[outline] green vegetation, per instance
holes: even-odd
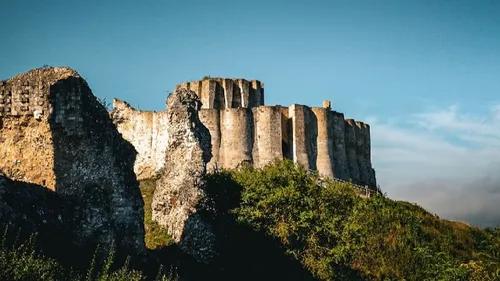
[[[219,239],[216,246],[220,256],[212,264],[202,265],[183,255],[172,242],[170,236],[151,219],[151,202],[155,186],[155,181],[142,181],[141,188],[145,204],[146,243],[153,256],[166,268],[174,266],[180,276],[192,280],[417,280],[500,280],[500,229],[479,229],[462,223],[443,220],[414,204],[391,200],[381,195],[363,198],[348,183],[336,183],[322,179],[315,173],[311,173],[289,161],[279,161],[260,170],[245,167],[237,171],[222,171],[207,176],[205,192],[208,198],[200,203],[200,215],[212,223],[213,229]],[[0,251],[0,280],[146,280],[154,280],[157,268],[144,275],[143,268],[130,266],[128,260],[117,263],[114,251],[110,252],[106,262],[98,265],[91,260],[85,261],[85,265],[75,270],[59,260],[48,258],[35,249],[33,236],[23,243],[7,242],[4,235]],[[160,274],[157,280],[170,280]]]
[[[170,236],[166,230],[160,227],[157,223],[152,220],[152,213],[151,206],[153,195],[155,188],[155,180],[146,180],[141,182],[141,191],[143,196],[144,204],[144,214],[145,218],[144,222],[146,235],[145,236],[145,242],[147,247],[152,250],[156,249],[160,249],[168,246],[173,243]]]
[[[238,184],[241,192],[239,205],[226,211],[240,224],[248,225],[256,231],[273,239],[281,249],[320,280],[500,280],[500,230],[481,230],[461,223],[442,220],[418,206],[406,202],[394,201],[379,195],[369,198],[361,198],[350,185],[324,181],[322,185],[317,173],[310,173],[288,161],[280,161],[261,170],[247,168],[237,172],[224,172],[210,176],[209,193],[222,194],[227,190],[236,190]]]
[[[8,243],[8,235],[9,230],[6,226],[0,248],[0,280],[26,281],[37,280],[42,280],[87,281],[139,281],[145,278],[140,272],[129,267],[129,258],[120,268],[116,268],[115,261],[115,252],[112,248],[106,259],[102,265],[98,265],[94,257],[87,266],[89,268],[84,272],[66,267],[56,260],[42,256],[36,248],[36,235],[31,235],[30,238],[22,243]],[[172,280],[163,275],[158,275],[156,280],[161,281],[167,281]]]

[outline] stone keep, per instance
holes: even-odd
[[[376,187],[375,173],[371,163],[370,138],[370,126],[366,123],[344,118],[344,114],[331,109],[331,101],[324,101],[322,107],[312,107],[296,104],[288,106],[264,106],[264,84],[256,80],[248,81],[243,79],[210,78],[199,81],[186,82],[176,86],[175,89],[190,89],[200,98],[202,105],[199,115],[200,120],[210,131],[213,156],[208,164],[208,170],[213,171],[216,167],[232,169],[244,162],[250,163],[255,167],[261,167],[277,159],[288,158],[310,170],[316,170],[324,176],[350,180],[354,183],[372,188]],[[115,99],[113,113],[115,123],[122,135],[134,145],[138,152],[138,159],[145,159],[135,163],[136,173],[140,179],[154,177],[165,164],[159,159],[165,150],[165,144],[168,139],[167,127],[157,126],[161,123],[168,125],[166,121],[148,121],[152,120],[163,120],[164,112],[139,111],[120,101]],[[148,120],[147,122],[136,120]]]
[[[76,223],[79,242],[95,241],[104,246],[110,246],[113,240],[120,246],[139,251],[144,251],[143,201],[133,169],[136,153],[134,147],[119,134],[106,110],[97,100],[84,79],[74,70],[65,67],[36,69],[4,81],[0,81],[0,173],[11,179],[44,186],[77,203],[75,208],[80,220]]]

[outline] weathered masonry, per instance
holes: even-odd
[[[115,240],[120,246],[144,252],[144,219],[143,202],[137,180],[133,173],[135,154],[134,148],[116,129],[106,110],[95,97],[86,81],[75,70],[64,67],[48,67],[31,70],[6,80],[0,80],[0,175],[12,180],[44,186],[58,194],[59,198],[67,198],[73,208],[75,221],[71,230],[75,235],[78,244],[96,242],[105,247],[110,247]],[[33,204],[33,211],[38,207]]]
[[[256,80],[250,81],[242,79],[210,78],[205,80],[182,83],[175,88],[183,88],[191,90],[199,96],[203,104],[199,115],[202,122],[210,131],[212,143],[212,158],[207,168],[212,171],[215,167],[232,169],[244,162],[250,163],[255,167],[262,167],[277,158],[287,158],[312,170],[317,170],[321,175],[347,180],[360,185],[376,186],[375,172],[371,165],[370,128],[368,124],[350,119],[345,119],[343,113],[331,110],[330,101],[325,101],[322,107],[311,107],[295,104],[288,106],[264,106],[264,84]],[[139,178],[154,177],[163,166],[162,158],[166,150],[166,112],[142,111],[135,110],[125,102],[115,99],[113,103],[113,119],[123,137],[134,145],[138,153],[135,167],[135,171]]]

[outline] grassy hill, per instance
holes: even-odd
[[[317,174],[312,174],[288,161],[282,161],[261,170],[246,169],[236,173],[224,173],[211,176],[210,188],[216,190],[217,194],[221,193],[220,189],[241,190],[239,205],[233,208],[229,208],[228,213],[233,219],[273,238],[286,254],[296,260],[316,278],[323,280],[344,280],[348,279],[375,280],[499,280],[498,275],[500,256],[500,230],[482,230],[462,223],[443,220],[418,206],[407,202],[397,201],[381,196],[362,198],[348,185],[325,181],[324,188],[319,185],[320,180]]]
[[[500,258],[500,229],[483,230],[463,223],[444,220],[414,204],[392,200],[381,195],[363,198],[350,185],[321,180],[316,173],[310,173],[288,161],[280,161],[261,170],[244,168],[237,172],[222,171],[207,177],[206,193],[209,199],[200,204],[201,214],[212,223],[219,240],[217,245],[220,256],[211,266],[199,265],[180,253],[172,243],[167,233],[151,220],[150,202],[154,191],[154,181],[142,181],[141,187],[145,204],[146,243],[155,257],[166,266],[174,266],[182,279],[189,280],[499,280]],[[17,259],[0,256],[0,270]],[[57,261],[47,259],[47,263],[57,267]]]

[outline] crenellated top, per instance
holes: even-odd
[[[203,109],[215,109],[238,108],[251,108],[264,105],[264,84],[257,80],[253,80],[249,81],[244,79],[214,78],[209,78],[197,81],[185,82],[176,86],[175,91],[181,88],[188,89],[196,93],[201,100]]]

